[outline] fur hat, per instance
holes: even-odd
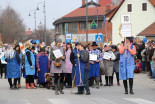
[[[33,45],[32,44],[28,42],[29,43],[26,43],[24,47],[25,47],[25,49],[29,48]]]
[[[62,42],[63,41],[59,38],[58,37],[55,41],[56,45],[58,42]]]

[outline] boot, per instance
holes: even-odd
[[[59,88],[60,93],[63,94],[64,94],[63,89],[63,83],[60,83]]]
[[[75,93],[75,95],[81,95],[82,94],[81,89],[80,87],[76,87],[78,88],[78,92]]]
[[[96,88],[99,89],[99,77],[97,77],[96,81],[97,79],[97,84]]]
[[[26,89],[31,89],[31,86],[30,88],[29,83],[26,83]]]
[[[125,92],[124,94],[128,94],[128,89],[127,84],[127,80],[123,80],[123,81]]]
[[[120,86],[120,82],[118,80],[117,85]]]
[[[31,83],[31,87],[32,89],[36,89],[36,86],[35,88],[34,83]]]
[[[105,76],[106,84],[103,86],[108,86],[108,76]]]
[[[86,95],[90,95],[90,91],[88,91],[87,90]]]
[[[109,86],[110,86],[114,85],[111,83],[113,83],[112,79],[113,81],[113,77],[111,76],[109,76]]]
[[[130,94],[134,94],[133,89],[133,79],[131,77],[129,80],[130,92]]]
[[[58,88],[58,84],[55,84],[55,95],[59,95]]]

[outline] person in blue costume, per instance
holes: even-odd
[[[97,55],[97,60],[93,61],[90,61],[90,78],[92,82],[92,86],[94,87],[94,80],[96,79],[97,84],[96,88],[99,89],[99,78],[100,66],[99,62],[103,60],[103,56],[100,50],[97,49],[97,45],[98,46],[96,42],[93,42],[92,44],[93,50],[89,51],[89,54]]]
[[[122,44],[119,49],[120,56],[119,71],[119,79],[122,80],[123,80],[123,82],[125,90],[125,94],[128,94],[128,89],[127,80],[129,80],[130,94],[134,94],[133,89],[133,80],[134,76],[135,62],[134,56],[136,53],[136,47],[132,44],[133,40],[133,37],[127,37],[125,41],[126,41],[125,44]]]
[[[78,41],[75,45],[75,47],[72,51],[70,56],[70,60],[72,64],[72,80],[74,80],[75,73],[76,67],[77,56],[78,48],[80,43]]]
[[[8,78],[9,86],[10,84],[10,89],[17,89],[17,85],[16,87],[17,83],[17,80],[20,76],[20,61],[19,54],[17,54],[17,53],[12,47],[12,45],[8,45],[8,48],[6,52],[5,53],[5,58],[7,61],[7,72],[6,77]],[[14,78],[14,84],[12,84],[12,78]]]
[[[34,55],[30,49],[31,49],[32,45],[31,43],[26,43],[25,46],[25,50],[26,48],[25,53],[25,68],[26,82],[26,89],[36,89],[36,87],[34,85],[34,80],[33,76],[35,75],[35,59]]]
[[[35,52],[35,48],[36,50],[35,46],[32,46],[31,50],[34,55],[35,59],[35,75],[33,77],[35,81],[34,86],[37,87],[38,79],[38,72],[37,74],[38,71],[36,63],[37,58],[37,54]]]
[[[83,89],[84,87],[86,91],[86,95],[90,95],[90,91],[88,82],[89,74],[90,67],[89,64],[89,53],[90,52],[86,51],[87,45],[87,43],[83,42],[81,42],[79,48],[80,51],[77,53],[77,56],[78,58],[76,62],[76,75],[75,84],[78,88],[78,92],[74,94],[83,94]]]
[[[48,58],[48,54],[45,54],[45,48],[41,48],[41,54],[40,52],[37,56],[37,61],[38,75],[38,80],[40,87],[42,85],[44,88],[46,86],[45,77],[45,73],[46,73],[50,72],[48,71],[50,67],[50,60]]]

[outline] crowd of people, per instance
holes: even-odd
[[[74,45],[69,42],[62,44],[62,40],[59,38],[55,39],[55,44],[50,46],[45,46],[45,44],[38,45],[35,41],[28,42],[24,44],[24,49],[21,49],[21,47],[18,43],[11,45],[12,44],[5,45],[1,44],[0,51],[1,56],[0,67],[1,78],[3,77],[3,73],[5,73],[5,78],[7,78],[11,89],[17,89],[21,88],[21,77],[25,77],[26,89],[34,89],[46,87],[48,88],[52,85],[52,89],[55,91],[55,95],[64,94],[63,88],[72,88],[77,85],[78,92],[74,94],[81,95],[86,91],[86,95],[90,95],[90,87],[99,89],[103,84],[102,79],[105,74],[105,86],[113,86],[114,73],[116,75],[117,85],[120,86],[120,80],[123,80],[124,90],[125,88],[125,94],[128,94],[128,87],[127,80],[129,80],[129,84],[130,94],[134,94],[133,87],[134,72],[137,73],[148,71],[150,78],[155,78],[155,39],[147,42],[146,41],[142,41],[138,44],[133,43],[133,37],[127,37],[121,44],[115,45],[104,45],[104,47],[99,47],[97,43],[93,42],[92,44],[88,44],[85,42],[78,42]],[[51,80],[46,80],[46,75],[50,76]],[[14,80],[12,83],[12,78]]]

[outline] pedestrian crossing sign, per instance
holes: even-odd
[[[95,37],[95,41],[98,42],[96,43],[103,42],[103,35],[96,35]]]

